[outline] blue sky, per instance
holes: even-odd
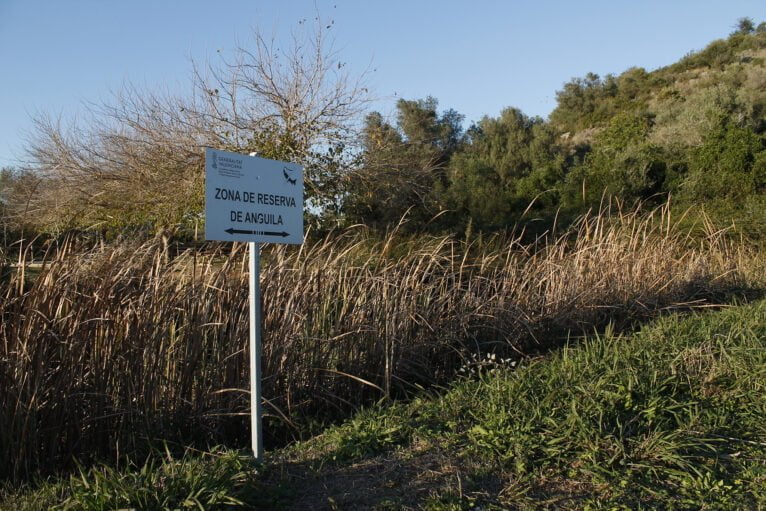
[[[766,4],[763,0],[523,1],[388,0],[377,2],[357,0],[221,0],[217,1],[179,0],[0,0],[0,166],[17,165],[24,159],[25,139],[32,130],[31,117],[43,112],[71,119],[82,113],[87,102],[105,102],[128,81],[142,88],[183,93],[189,90],[191,59],[202,63],[238,46],[247,46],[254,25],[278,38],[287,37],[300,19],[320,16],[334,22],[331,31],[342,57],[352,71],[372,70],[367,79],[379,99],[374,108],[389,114],[397,98],[437,97],[441,108],[453,108],[466,116],[467,124],[486,115],[496,116],[505,106],[517,106],[530,115],[546,116],[555,105],[555,93],[567,80],[591,71],[601,74],[618,73],[633,65],[652,69],[672,63],[691,50],[702,49],[709,41],[729,35],[739,17],[748,16],[758,22],[766,20]]]

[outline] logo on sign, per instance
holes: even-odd
[[[217,154],[216,152],[212,152],[212,162],[211,166],[213,169],[217,169],[218,168],[217,163]]]
[[[292,185],[295,186],[297,182],[297,178],[291,178],[289,173],[293,173],[293,170],[287,167],[283,167],[283,174],[287,182]]]

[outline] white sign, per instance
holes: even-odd
[[[295,164],[207,148],[205,152],[206,195],[205,216],[205,239],[210,240],[301,244],[303,240],[303,168]]]

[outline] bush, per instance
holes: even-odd
[[[692,153],[690,164],[689,175],[684,186],[684,197],[691,202],[703,202],[707,200],[725,198],[733,200],[740,200],[745,197],[759,192],[764,187],[763,168],[766,156],[762,139],[749,129],[728,125],[711,132],[701,147]]]

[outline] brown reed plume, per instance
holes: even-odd
[[[500,237],[460,241],[448,236],[405,238],[393,233],[381,239],[358,227],[300,247],[270,246],[265,253],[262,274],[264,321],[264,393],[271,431],[288,430],[305,417],[340,417],[358,406],[423,385],[448,381],[468,354],[486,351],[525,354],[545,348],[570,332],[578,334],[613,321],[631,322],[677,307],[711,305],[720,292],[744,287],[753,281],[752,261],[762,261],[714,230],[704,239],[689,239],[676,228],[666,208],[646,215],[605,212],[584,217],[566,232],[523,245],[518,238]],[[248,437],[244,415],[248,412],[246,251],[243,245],[217,245],[172,255],[160,241],[75,250],[68,241],[50,251],[38,276],[30,282],[23,263],[8,282],[0,284],[0,461],[0,477],[17,478],[68,466],[73,456],[106,458],[140,452],[151,438],[182,442],[243,444]]]

